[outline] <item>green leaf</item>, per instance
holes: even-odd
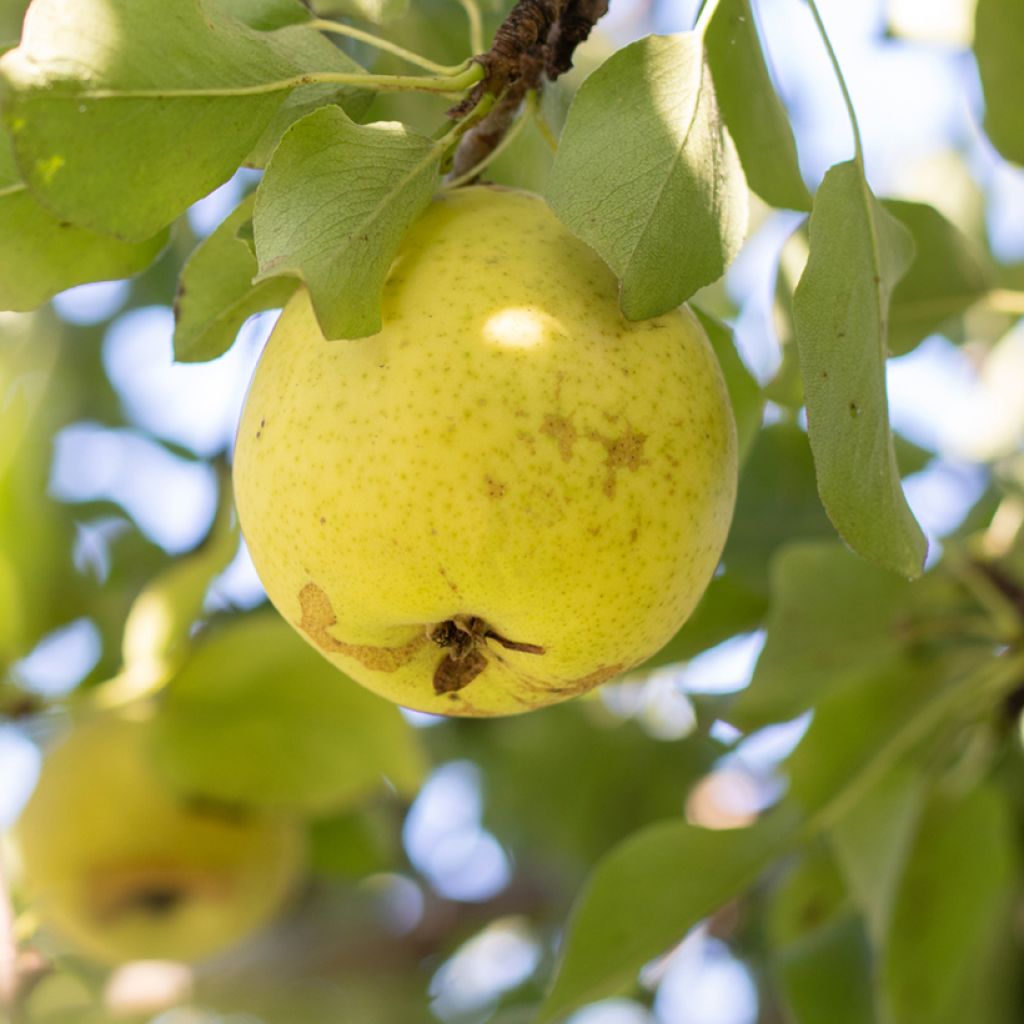
[[[294,280],[277,279],[254,285],[253,280],[257,272],[257,262],[247,242],[238,233],[250,225],[256,195],[249,195],[211,235],[197,246],[182,269],[175,301],[174,355],[177,361],[194,362],[215,359],[229,349],[244,322],[254,313],[283,306],[298,285]]]
[[[371,806],[314,821],[309,831],[311,868],[318,874],[353,879],[360,879],[372,874],[395,869],[400,862],[400,854],[392,816],[380,813],[390,808]]]
[[[761,45],[750,0],[721,0],[706,31],[705,44],[721,113],[737,148],[748,183],[770,206],[808,211],[811,207],[811,197],[800,174],[795,141],[786,110],[774,87]]]
[[[196,550],[174,562],[145,586],[133,603],[125,621],[122,643],[122,657],[126,672],[141,679],[159,679],[173,670],[183,657],[188,647],[192,627],[201,614],[205,597],[213,578],[226,569],[238,550],[240,533],[235,519],[233,501],[225,469],[222,473],[220,501],[216,516],[208,535]]]
[[[878,1018],[874,1009],[871,948],[859,917],[847,914],[782,951],[777,968],[793,1024],[874,1024]]]
[[[937,331],[951,319],[963,313],[994,286],[994,276],[980,249],[937,210],[928,204],[885,199],[882,205],[910,231],[915,244],[916,256],[908,271],[897,283],[891,295],[889,322],[889,351],[897,355],[907,352],[928,335]]]
[[[853,680],[818,701],[809,730],[783,767],[790,780],[787,801],[815,820],[817,827],[831,827],[898,763],[930,741],[947,720],[961,708],[964,702],[988,685],[989,673],[1004,670],[993,666],[987,649],[948,652],[937,657],[904,657],[868,676]]]
[[[650,826],[624,841],[598,863],[575,906],[564,941],[558,973],[537,1020],[544,1022],[554,1021],[579,1006],[619,992],[629,986],[642,966],[677,941],[694,925],[751,884],[790,842],[794,825],[787,817],[771,815],[749,828],[715,832],[680,822],[666,822]]]
[[[14,47],[19,39],[25,11],[29,5],[29,0],[0,0],[0,54],[6,48]]]
[[[985,130],[995,146],[1006,159],[1024,166],[1024,80],[1020,67],[1021,54],[1024,50],[1024,7],[1016,0],[978,0],[975,17],[974,49],[985,100]]]
[[[262,169],[266,167],[285,133],[292,125],[317,109],[327,106],[338,106],[345,110],[352,118],[358,120],[372,104],[375,94],[368,90],[355,92],[350,88],[341,88],[328,84],[315,84],[297,88],[290,93],[274,114],[261,136],[245,159],[245,166]]]
[[[927,792],[927,781],[920,764],[910,761],[897,764],[873,786],[837,821],[830,834],[834,849],[859,907],[864,916],[873,942],[881,948],[887,930],[894,896],[899,878],[902,873]]]
[[[965,1020],[991,1022],[1017,1019],[983,1010],[993,986],[985,980],[998,950],[1012,942],[1010,922],[1016,897],[1018,860],[1016,830],[1004,798],[992,788],[978,788],[962,796],[935,796],[925,810],[899,887],[881,969],[882,988],[892,1019],[904,1024],[950,1024]]]
[[[256,247],[262,281],[278,275],[295,275],[307,284],[322,330],[327,338],[358,338],[380,331],[380,299],[385,279],[404,231],[429,203],[437,183],[443,145],[418,134],[398,122],[357,126],[339,108],[327,107],[312,113],[289,129],[273,156],[258,190],[254,220]]]
[[[814,837],[786,860],[779,874],[773,881],[766,903],[764,918],[765,937],[770,948],[783,949],[820,930],[849,912],[849,896],[844,879],[831,848],[819,837]]]
[[[416,791],[425,766],[415,735],[396,707],[358,686],[319,656],[274,612],[260,612],[213,629],[196,644],[192,655],[168,686],[157,720],[156,747],[161,765],[176,787],[220,800],[288,807],[319,814],[349,807],[379,790],[385,775],[402,794]]]
[[[723,372],[736,421],[739,459],[741,466],[761,426],[764,408],[764,400],[759,386],[737,352],[733,333],[727,325],[715,317],[698,309],[693,309],[708,335]]]
[[[628,319],[637,320],[665,313],[722,275],[742,244],[747,222],[747,192],[735,146],[722,124],[700,36],[687,33],[668,36],[649,36],[619,50],[587,78],[574,99],[559,144],[547,189],[549,203],[567,226],[599,253],[621,280],[621,307]]]
[[[81,283],[126,277],[141,271],[157,257],[168,241],[169,233],[165,230],[138,244],[128,243],[64,222],[41,206],[19,178],[7,136],[0,133],[0,300],[0,309],[25,311],[35,308],[60,291]]]
[[[890,431],[885,382],[889,295],[913,257],[913,243],[908,231],[879,205],[856,164],[849,162],[832,167],[819,187],[810,221],[810,255],[793,300],[796,339],[808,419],[808,428],[821,500],[836,529],[857,553],[908,578],[921,575],[928,544],[903,495]]]
[[[289,91],[290,80],[309,72],[353,72],[357,66],[326,39],[295,18],[311,16],[296,0],[253,0],[249,24],[232,17],[223,0],[77,0],[35,0],[28,14],[22,44],[0,60],[0,80],[10,89],[4,114],[22,176],[35,195],[61,219],[132,241],[146,240],[193,202],[229,178],[260,136]],[[270,32],[250,27],[260,23],[284,24]]]
[[[782,550],[772,564],[772,601],[767,626],[767,638],[749,687],[740,694],[730,712],[730,720],[743,729],[754,729],[769,723],[794,718],[817,703],[825,695],[850,681],[881,669],[922,644],[924,639],[950,632],[942,623],[958,617],[962,603],[957,589],[944,577],[933,573],[913,584],[862,560],[836,543],[795,543]]]
[[[781,362],[773,378],[764,385],[765,398],[795,412],[804,405],[795,340],[792,303],[794,293],[806,263],[808,252],[807,226],[808,219],[804,218],[783,245],[779,253],[772,305],[772,321],[781,350]]]
[[[727,571],[746,587],[767,597],[769,590],[769,569],[773,555],[783,544],[802,539],[834,539],[835,533],[822,509],[815,486],[813,464],[806,434],[793,424],[777,423],[766,428],[757,435],[740,477],[734,518],[723,556]]]

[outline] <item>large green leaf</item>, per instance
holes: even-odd
[[[920,764],[912,761],[897,763],[840,818],[830,832],[830,837],[851,889],[865,919],[873,942],[881,946],[888,928],[893,898],[910,848],[927,791],[927,780]]]
[[[31,650],[44,635],[82,612],[81,581],[72,564],[73,523],[68,512],[52,502],[47,493],[53,434],[70,414],[77,400],[69,381],[60,371],[68,363],[60,325],[53,318],[41,316],[0,317],[0,496],[0,677],[6,676],[5,667]]]
[[[645,963],[682,939],[688,929],[751,884],[791,840],[794,822],[784,816],[771,816],[749,828],[716,832],[681,822],[666,822],[648,827],[621,844],[598,863],[577,903],[564,939],[558,974],[538,1018],[541,1022],[555,1021],[582,1004],[624,991]]]
[[[1024,46],[1024,6],[1016,0],[978,0],[975,17],[974,49],[985,98],[985,129],[996,148],[1009,160],[1024,165],[1024,77],[1021,73],[1020,61]]]
[[[380,330],[380,299],[384,281],[404,231],[429,202],[437,183],[443,144],[419,135],[400,123],[355,124],[338,107],[327,107],[308,115],[289,129],[273,156],[258,190],[254,219],[255,239],[261,282],[282,274],[301,278],[308,287],[322,329],[328,338],[357,338]]]
[[[0,309],[30,311],[58,292],[80,283],[125,277],[139,272],[152,262],[167,243],[169,235],[166,230],[141,243],[129,243],[66,223],[43,207],[21,181],[6,134],[0,132]]]
[[[661,37],[649,36],[619,50],[587,78],[573,100],[546,190],[549,202],[566,225],[600,254],[621,280],[621,308],[628,318],[636,320],[664,313],[722,275],[743,242],[747,218],[746,189],[735,147],[721,121],[700,35],[689,33]]]
[[[232,16],[236,5],[220,0],[76,0],[35,0],[27,16],[22,44],[0,60],[1,81],[9,91],[4,111],[21,174],[32,192],[61,219],[131,241],[145,241],[197,199],[227,180],[254,144],[298,77],[310,72],[351,73],[359,68],[320,34],[300,22],[311,15],[297,0],[252,0],[246,21]]]
[[[741,474],[732,526],[723,555],[725,567],[744,586],[767,597],[769,590],[769,570],[773,556],[784,544],[801,539],[834,539],[835,533],[822,509],[815,486],[813,463],[806,433],[792,423],[777,423],[758,432]]]
[[[425,766],[415,735],[396,707],[358,686],[314,652],[275,612],[260,612],[214,628],[197,643],[193,653],[168,686],[156,725],[157,752],[162,766],[175,785],[187,791],[223,800],[296,808],[317,813],[348,807],[379,789],[385,776],[403,793],[415,792]]]
[[[246,198],[211,235],[194,250],[182,270],[175,301],[174,353],[176,360],[187,362],[216,359],[231,346],[238,332],[249,316],[261,311],[283,306],[297,287],[297,281],[281,278],[253,285],[258,263],[247,242],[238,232],[251,227],[255,194]]]
[[[934,573],[913,584],[862,560],[837,543],[804,542],[791,544],[772,563],[772,602],[767,625],[768,635],[750,686],[740,694],[730,714],[733,722],[748,729],[795,717],[850,680],[867,675],[899,659],[903,652],[923,648],[930,639],[951,635],[953,621],[962,619],[963,598],[948,578]]]
[[[873,1024],[878,1020],[873,1000],[871,950],[862,922],[857,916],[847,914],[782,951],[777,968],[793,1024]]]
[[[993,699],[988,691],[995,683],[1005,686],[1003,674],[1015,666],[993,662],[988,651],[950,651],[932,657],[906,656],[821,698],[807,733],[783,767],[790,780],[786,799],[818,827],[832,827],[899,763],[927,748],[948,721],[975,703]]]
[[[909,578],[921,575],[928,544],[904,497],[890,431],[885,382],[889,296],[913,257],[913,242],[907,230],[882,208],[870,191],[858,164],[850,162],[831,167],[819,188],[810,220],[810,255],[793,300],[795,332],[819,493],[827,513],[841,535],[859,554]]]
[[[721,0],[706,30],[706,50],[721,113],[735,142],[749,186],[772,206],[801,210],[811,209],[811,198],[800,172],[795,141],[787,113],[774,87],[761,45],[750,0]]]
[[[914,240],[916,253],[913,264],[896,285],[891,295],[888,342],[890,353],[898,355],[908,351],[926,337],[969,308],[994,286],[994,274],[979,248],[937,210],[928,204],[886,199],[882,205],[909,230]]]
[[[771,949],[780,950],[797,943],[849,913],[850,903],[847,887],[832,850],[821,837],[813,837],[787,858],[773,879],[765,903],[763,919],[766,941]]]
[[[997,991],[989,974],[998,963],[998,951],[1011,940],[1011,917],[1017,889],[1018,849],[1016,827],[1003,796],[987,786],[960,796],[935,794],[924,812],[896,895],[881,972],[882,988],[891,1019],[904,1024],[955,1024],[964,1020],[986,1024],[1018,1019],[1008,1006],[992,1006]]]

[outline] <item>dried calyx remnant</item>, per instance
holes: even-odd
[[[518,0],[497,31],[491,49],[475,58],[487,73],[464,101],[449,112],[456,120],[469,113],[486,93],[497,98],[488,115],[463,136],[456,152],[451,173],[456,178],[477,165],[499,142],[513,121],[527,92],[540,89],[544,80],[553,81],[572,67],[572,57],[576,47],[586,39],[596,22],[607,12],[609,0]]]
[[[430,640],[447,652],[436,668],[433,679],[434,692],[438,694],[453,693],[462,689],[475,679],[486,667],[488,661],[480,649],[487,640],[492,640],[507,649],[532,654],[545,654],[544,647],[510,640],[495,632],[484,620],[477,617],[457,616],[433,626],[429,633]]]

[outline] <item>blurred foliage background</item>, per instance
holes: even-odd
[[[999,158],[984,137],[968,0],[844,2],[822,2],[864,129],[869,173],[878,193],[933,203],[964,234],[975,291],[949,315],[902,322],[887,380],[908,496],[932,543],[931,563],[954,568],[946,583],[882,583],[839,546],[818,501],[790,341],[789,300],[807,248],[798,215],[755,206],[747,247],[724,280],[698,295],[698,305],[734,324],[754,409],[766,398],[763,427],[750,437],[725,564],[693,620],[648,669],[589,698],[520,718],[475,722],[402,714],[342,680],[274,618],[232,523],[226,473],[241,397],[274,314],[250,319],[230,353],[207,365],[171,362],[172,307],[182,262],[259,180],[245,170],[177,222],[162,258],[132,281],[78,287],[33,314],[0,314],[0,823],[10,826],[32,788],[41,752],[82,706],[113,708],[152,698],[158,709],[154,757],[171,785],[192,795],[289,809],[309,834],[309,873],[281,919],[235,951],[193,969],[149,963],[104,971],[44,936],[23,1019],[52,1024],[131,1020],[167,1024],[333,1024],[343,1021],[519,1024],[530,1019],[548,984],[570,907],[597,861],[642,826],[677,818],[714,829],[744,827],[781,797],[800,751],[818,776],[829,755],[798,745],[816,700],[888,664],[893,636],[923,623],[926,671],[948,671],[941,624],[955,619],[990,658],[992,617],[1021,615],[1024,403],[1024,172]],[[972,708],[904,771],[898,759],[857,816],[775,864],[754,888],[700,923],[673,952],[648,964],[631,990],[574,1013],[572,1024],[736,1024],[876,1020],[865,977],[885,987],[898,1021],[1021,1020],[1019,850],[1022,822],[1017,696],[995,707]],[[810,185],[849,150],[849,137],[806,12],[797,0],[770,0],[757,8]],[[446,63],[466,55],[466,12],[450,0],[344,0],[321,11],[386,22],[389,37]],[[673,0],[618,0],[568,78],[545,98],[545,113],[556,130],[579,79],[619,44],[650,31],[680,31],[692,24],[694,5]],[[552,158],[534,122],[490,169],[491,179],[541,190]],[[408,95],[376,97],[363,120],[401,118],[432,128],[443,118],[443,100]],[[903,823],[899,882],[857,845],[858,834]],[[980,550],[998,555],[1001,575],[965,583],[956,561]],[[24,2],[0,0],[0,45],[16,43]],[[378,71],[398,71],[393,59],[348,42],[353,56]],[[877,706],[851,704],[844,713],[875,721]],[[884,931],[886,954],[871,967],[869,945]],[[950,782],[938,792],[926,787],[928,769]],[[695,887],[713,864],[687,864]],[[488,39],[504,5],[486,9]],[[927,993],[937,977],[953,978],[937,997]],[[989,915],[962,914],[963,901]]]

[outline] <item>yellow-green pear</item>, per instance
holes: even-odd
[[[594,252],[568,232],[539,197],[512,190],[474,186],[445,193],[412,225],[401,245],[383,291],[383,330],[359,341],[325,341],[305,291],[300,289],[283,313],[262,355],[240,421],[233,476],[241,525],[259,575],[278,610],[305,638],[352,678],[402,706],[440,714],[482,716],[521,712],[578,695],[646,660],[674,635],[692,611],[715,569],[731,521],[737,475],[735,426],[720,368],[698,320],[685,308],[642,322],[627,322],[619,312],[617,280]]]
[[[47,752],[35,790],[11,832],[7,846],[18,891],[43,926],[71,948],[99,962],[114,963],[135,959],[197,960],[218,953],[265,925],[281,908],[301,874],[305,845],[297,822],[239,808],[189,802],[165,788],[148,763],[149,722],[106,714],[80,722]]]

